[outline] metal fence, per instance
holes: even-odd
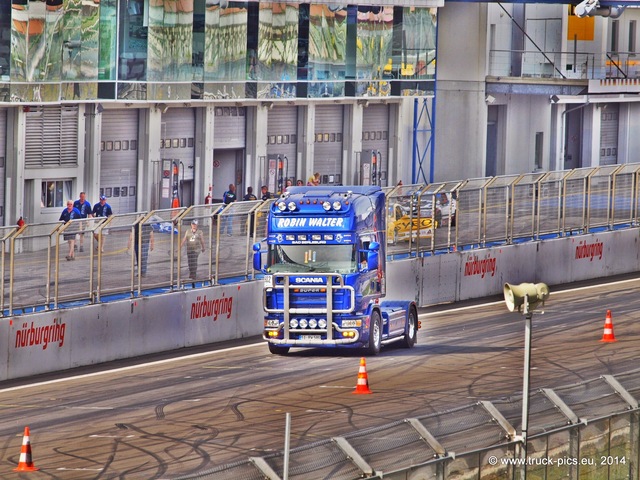
[[[522,426],[522,396],[495,402],[483,401],[443,412],[399,420],[385,425],[317,442],[289,451],[288,480],[301,480],[330,478],[334,480],[379,479],[404,480],[433,479],[472,479],[483,480],[524,478],[524,473],[530,479],[637,479],[639,474],[640,450],[640,369],[613,377],[608,375],[555,389],[539,389],[530,395],[527,449],[522,449],[522,437],[518,435]],[[283,478],[285,451],[218,467],[196,474],[178,477],[182,479],[251,480]]]
[[[263,202],[258,200],[161,210],[114,215],[106,219],[91,219],[0,228],[0,241],[3,251],[0,290],[0,312],[6,316],[42,309],[56,309],[62,304],[102,302],[115,295],[139,296],[155,289],[182,289],[250,279],[254,276],[251,259],[253,243],[262,241],[266,235],[268,210],[272,201]],[[386,188],[388,255],[390,259],[447,253],[453,251],[638,225],[640,164],[626,164],[562,171],[545,172]],[[188,255],[192,219],[196,220],[204,245],[196,254]],[[71,239],[78,250],[69,252]]]
[[[394,258],[399,255],[419,256],[471,248],[536,240],[543,238],[580,234],[638,225],[639,207],[639,180],[640,164],[625,164],[568,170],[472,179],[458,182],[435,183],[427,185],[404,185],[387,189],[389,254]],[[411,235],[397,236],[402,241],[393,241],[394,222],[399,225],[423,226],[414,230]],[[400,205],[408,220],[403,223],[397,221],[393,205]],[[424,217],[429,217],[436,228],[431,231],[425,227]],[[441,204],[440,197],[447,199],[448,205]]]
[[[595,54],[591,52],[569,51],[561,52],[557,51],[523,50],[491,50],[489,57],[489,75],[497,77],[513,77],[516,70],[519,77],[577,79],[632,78],[640,78],[640,63],[637,59],[635,52],[608,52],[601,54]]]

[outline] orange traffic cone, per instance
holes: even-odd
[[[363,356],[360,361],[360,365],[358,373],[356,389],[351,393],[356,394],[370,394],[373,392],[369,388],[368,382],[368,378],[366,370],[366,362]]]
[[[29,426],[25,427],[19,462],[18,466],[13,471],[35,471],[39,470],[34,464],[32,460],[32,454],[30,442],[30,435]]]
[[[611,311],[607,309],[603,335],[601,342],[615,342],[616,340],[614,335],[612,319]]]

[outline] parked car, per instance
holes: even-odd
[[[418,233],[421,238],[431,238],[434,233],[434,227],[437,227],[437,221],[435,221],[430,209],[426,210],[420,209],[419,211],[415,206],[394,203],[389,206],[387,225],[387,241],[394,244],[400,241],[409,241],[410,237],[415,241],[418,237]]]
[[[435,193],[436,203],[435,219],[437,223],[437,227],[450,225],[455,227],[456,223],[456,211],[457,203],[455,197],[455,192],[451,195],[445,192]],[[429,195],[428,198],[421,210],[430,212],[432,208],[433,196]]]

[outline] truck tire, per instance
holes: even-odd
[[[412,305],[409,309],[407,321],[407,328],[402,343],[405,348],[412,348],[417,341],[417,330],[418,332],[417,324],[417,313],[416,309]]]
[[[269,343],[268,345],[270,353],[278,355],[285,355],[289,352],[290,348],[291,347],[284,347],[276,345]]]
[[[369,337],[369,345],[367,350],[369,355],[376,355],[380,352],[382,340],[382,324],[380,314],[376,309],[371,314],[370,322]]]

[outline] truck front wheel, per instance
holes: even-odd
[[[412,348],[415,344],[417,340],[417,312],[414,307],[410,307],[409,309],[407,321],[406,330],[402,344],[407,348]]]
[[[380,315],[378,311],[374,310],[371,314],[370,323],[369,336],[369,340],[368,353],[371,355],[376,355],[380,352],[382,339],[382,324]]]
[[[269,343],[268,346],[269,347],[269,351],[273,354],[281,355],[285,355],[289,352],[290,348],[291,347],[284,347],[276,345]]]

